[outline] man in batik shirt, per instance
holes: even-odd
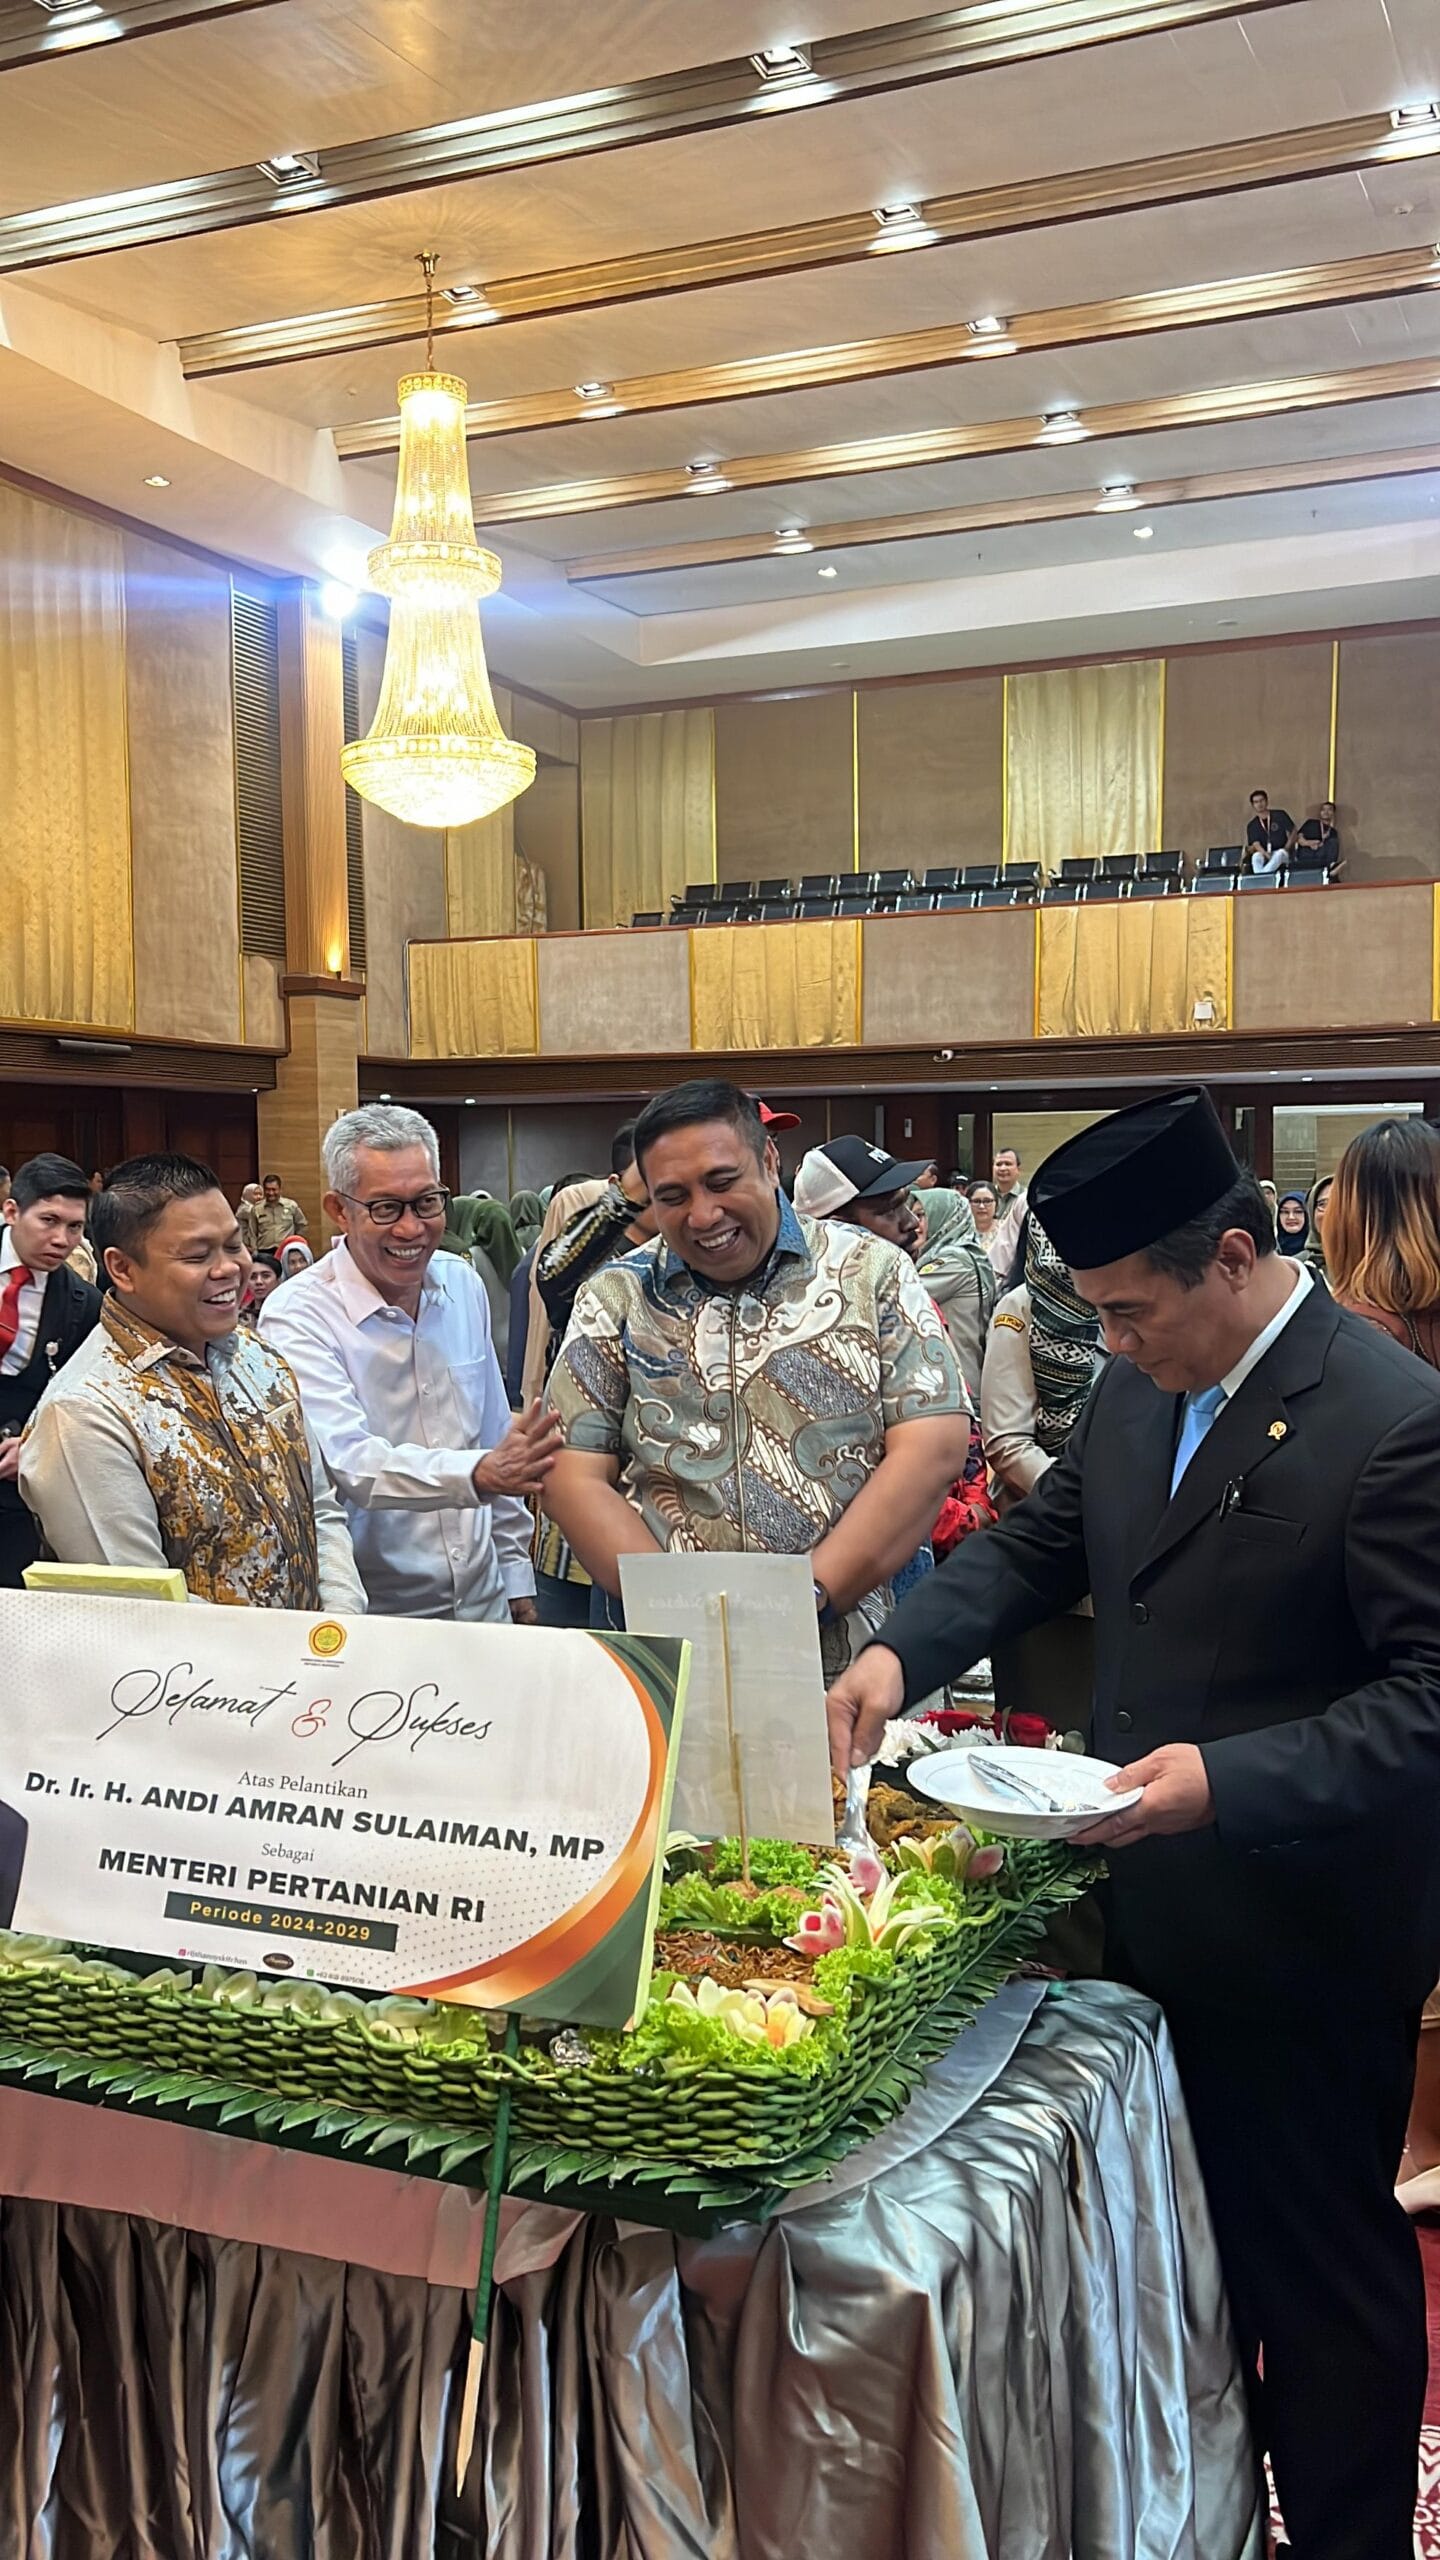
[[[366,1604],[342,1512],[306,1431],[296,1380],[283,1356],[237,1319],[251,1264],[233,1212],[208,1167],[184,1156],[132,1159],[113,1170],[91,1207],[92,1236],[111,1286],[95,1330],[41,1398],[21,1448],[19,1491],[39,1521],[48,1553],[59,1561],[182,1570],[192,1598],[240,1605],[363,1612]]]
[[[826,1666],[845,1661],[890,1609],[889,1578],[926,1539],[947,1486],[963,1468],[970,1431],[966,1395],[938,1313],[906,1257],[885,1241],[798,1217],[780,1192],[778,1156],[752,1101],[732,1084],[709,1080],[683,1085],[649,1103],[635,1127],[635,1149],[661,1242],[616,1261],[583,1286],[551,1378],[551,1399],[567,1430],[542,1500],[600,1588],[618,1594],[621,1554],[662,1550],[808,1554]]]

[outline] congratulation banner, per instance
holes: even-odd
[[[645,2000],[687,1654],[678,1641],[383,1618],[352,1618],[30,1594],[0,1594],[7,1700],[0,1722],[0,1925],[185,1962],[306,1975],[367,1990],[408,1992],[575,2023],[622,2027]]]

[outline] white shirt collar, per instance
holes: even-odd
[[[1282,1306],[1221,1382],[1225,1403],[1231,1400],[1295,1315],[1313,1286],[1312,1274],[1307,1266],[1297,1258],[1292,1263],[1293,1283]]]
[[[332,1255],[308,1267],[315,1271],[329,1270],[348,1317],[358,1327],[378,1312],[388,1312],[391,1303],[385,1300],[350,1255],[345,1239],[342,1235],[336,1239]],[[426,1270],[422,1284],[422,1301],[443,1293],[443,1285],[435,1269],[440,1257],[438,1248]],[[293,1280],[285,1286],[294,1287]]]

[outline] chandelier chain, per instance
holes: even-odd
[[[416,262],[421,265],[425,281],[426,309],[426,371],[434,371],[434,277],[438,260],[435,252],[417,253]]]

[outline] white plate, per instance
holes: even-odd
[[[906,1779],[912,1791],[936,1801],[995,1835],[1027,1839],[1066,1840],[1101,1818],[1123,1811],[1140,1800],[1141,1788],[1111,1795],[1104,1782],[1117,1773],[1116,1764],[1076,1753],[992,1745],[958,1747],[914,1761]],[[1067,1809],[1054,1815],[1028,1811],[1021,1799],[986,1783],[985,1766],[998,1760],[1058,1800]]]

